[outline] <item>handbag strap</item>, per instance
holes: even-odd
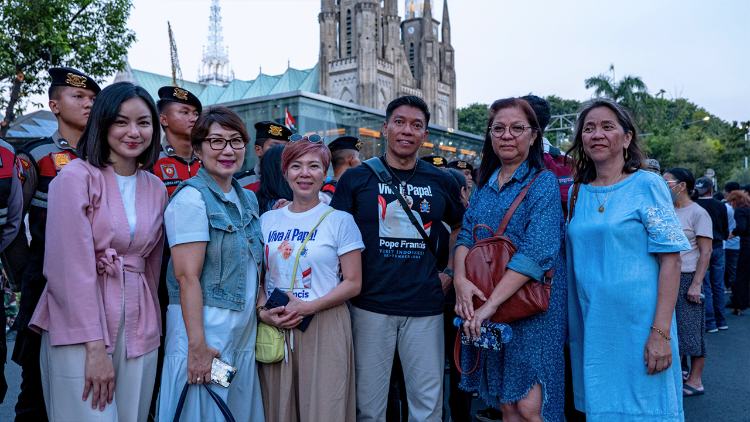
[[[495,234],[497,236],[502,236],[504,233],[510,220],[520,204],[525,197],[530,187],[539,176],[543,173],[551,170],[546,169],[537,173],[534,177],[529,184],[527,184],[524,188],[518,195],[514,201],[506,212],[502,220],[498,229]]]
[[[376,176],[380,181],[387,184],[392,192],[396,197],[410,221],[418,231],[424,240],[428,249],[432,252],[433,256],[437,256],[433,245],[427,234],[421,224],[417,221],[408,205],[398,189],[393,182],[390,172],[385,167],[379,157],[374,157],[363,162]]]
[[[307,235],[304,241],[300,247],[297,253],[293,270],[292,274],[292,278],[289,291],[292,293],[295,282],[296,273],[298,266],[299,261],[301,254],[312,235],[323,220],[327,215],[334,211],[334,209],[328,209],[321,217],[317,223],[310,231]]]
[[[469,372],[464,372],[461,367],[460,354],[462,344],[461,341],[461,330],[460,326],[456,336],[454,347],[454,361],[457,368],[460,373],[464,375],[468,375],[474,372],[478,366],[480,360],[481,354],[481,348],[478,348],[477,357],[476,361],[473,368]]]
[[[207,383],[202,385],[208,392],[220,410],[227,422],[235,422],[235,419],[227,405],[222,398],[209,387]],[[173,421],[175,422],[179,422],[184,405],[189,385],[187,382],[186,382],[179,399]]]

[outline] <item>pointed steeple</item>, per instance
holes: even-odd
[[[212,0],[211,7],[211,12],[209,24],[208,48],[204,48],[202,64],[198,77],[198,82],[202,84],[210,84],[222,86],[227,86],[234,79],[234,75],[229,65],[228,52],[223,46],[223,40],[221,18],[221,8],[219,5],[219,0]]]
[[[444,45],[451,45],[451,35],[449,15],[447,2],[449,0],[444,0],[444,5],[442,17],[442,22],[441,26],[442,32],[442,38],[441,40]]]
[[[423,26],[424,30],[433,28],[432,27],[432,18],[431,5],[432,1],[430,0],[424,0],[423,5],[423,13],[422,18],[423,22],[428,25],[425,27]]]

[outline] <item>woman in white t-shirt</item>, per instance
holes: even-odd
[[[260,319],[264,322],[284,329],[289,350],[287,360],[270,364],[259,363],[259,370],[266,420],[271,421],[283,420],[340,421],[356,420],[356,407],[353,346],[349,312],[345,302],[361,291],[361,250],[365,249],[360,232],[351,214],[336,210],[320,201],[318,194],[325,180],[331,156],[321,138],[315,135],[297,140],[285,148],[282,158],[282,170],[293,192],[293,201],[286,207],[264,213],[260,221],[265,244],[262,286],[258,301]],[[291,298],[287,306],[267,310],[263,306],[276,287]],[[307,315],[314,316],[304,332],[296,328]],[[307,236],[314,229],[307,244],[300,250]]]
[[[708,267],[712,251],[712,221],[707,211],[690,199],[690,192],[694,189],[695,179],[691,171],[683,168],[673,168],[665,172],[663,177],[670,188],[675,211],[683,230],[691,245],[691,250],[680,252],[682,261],[679,293],[675,309],[680,353],[683,369],[683,397],[705,394],[701,379],[705,360],[706,347],[705,336],[705,304],[701,293],[704,276]],[[690,356],[690,369],[687,368],[687,356]]]

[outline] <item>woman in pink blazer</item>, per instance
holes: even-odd
[[[157,290],[163,245],[163,214],[167,204],[167,194],[163,183],[148,171],[158,159],[160,131],[153,99],[143,88],[124,82],[111,85],[99,93],[77,148],[78,159],[60,165],[62,169],[49,188],[44,274],[48,281],[29,326],[43,336],[40,358],[44,399],[50,420],[146,421],[154,383],[161,326]]]

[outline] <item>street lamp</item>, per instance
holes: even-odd
[[[711,117],[707,116],[703,118],[702,119],[691,122],[684,124],[683,125],[683,126],[687,126],[698,122],[704,121],[708,121],[710,118]]]

